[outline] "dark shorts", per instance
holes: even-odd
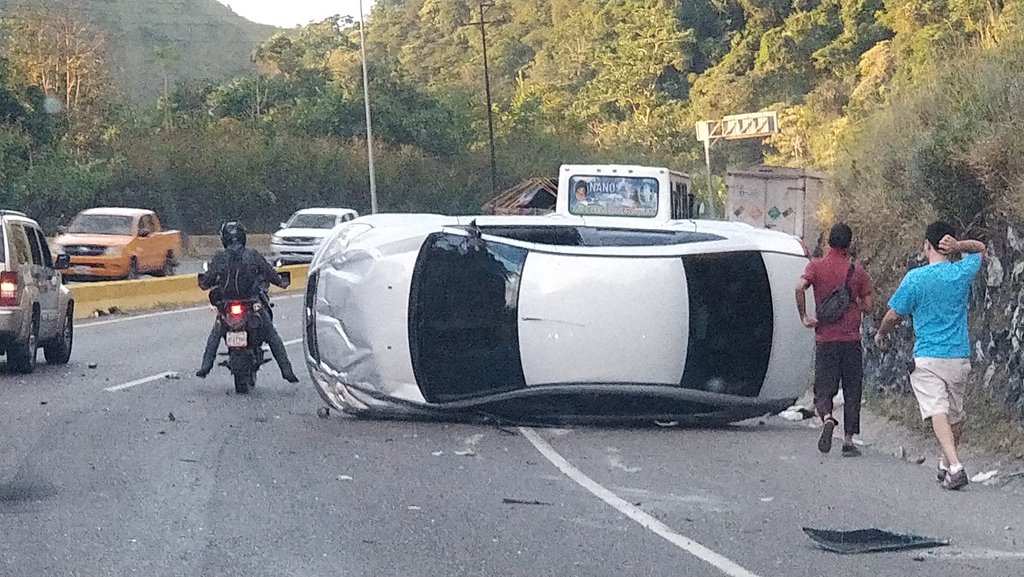
[[[814,395],[816,409],[819,416],[824,417],[831,415],[833,411],[833,398],[842,388],[844,399],[844,429],[847,434],[860,434],[860,410],[863,386],[863,356],[861,342],[857,342],[840,342],[818,343],[816,347]]]

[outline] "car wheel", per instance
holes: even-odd
[[[30,333],[27,340],[23,342],[15,342],[8,349],[7,357],[9,367],[15,372],[23,374],[29,374],[35,371],[38,347],[39,318],[38,313],[34,313]]]
[[[48,364],[59,365],[67,364],[70,360],[74,338],[73,305],[69,304],[66,315],[63,328],[60,334],[55,340],[44,346],[44,356]]]
[[[129,267],[127,275],[127,280],[135,280],[140,278],[140,274],[138,266],[138,262],[137,257],[131,257],[129,264]]]
[[[165,258],[163,266],[159,272],[153,276],[166,277],[173,276],[176,271],[177,264],[173,256],[170,252]]]

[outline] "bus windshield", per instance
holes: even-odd
[[[585,216],[656,217],[658,212],[659,184],[657,179],[649,177],[617,176],[606,175],[575,175],[569,179],[569,210],[571,214]]]

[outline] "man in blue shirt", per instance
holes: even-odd
[[[906,316],[912,316],[916,342],[914,349],[914,370],[910,379],[923,419],[930,420],[940,448],[938,477],[944,489],[957,490],[968,484],[968,476],[959,459],[957,451],[964,427],[964,399],[970,366],[971,350],[968,335],[968,301],[973,280],[980,269],[985,245],[977,240],[956,241],[952,225],[936,221],[927,228],[923,252],[929,264],[909,271],[889,302],[889,309],[875,337],[876,344],[883,349],[884,339]],[[964,253],[960,260],[950,258]]]

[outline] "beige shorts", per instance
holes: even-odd
[[[915,368],[910,378],[911,385],[917,399],[922,417],[926,420],[938,414],[946,414],[951,424],[962,422],[966,417],[964,409],[964,402],[967,381],[971,368],[970,359],[914,358]]]

